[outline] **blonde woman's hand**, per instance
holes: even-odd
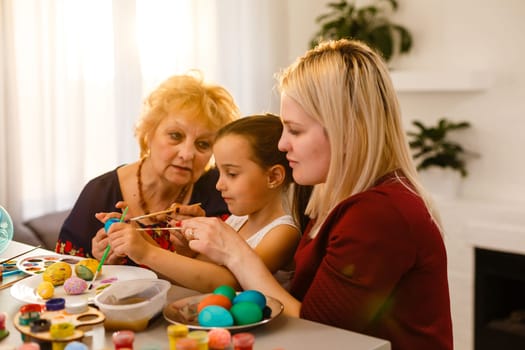
[[[199,217],[181,221],[181,227],[186,237],[189,241],[189,247],[196,252],[203,254],[217,264],[223,265],[229,268],[238,261],[240,260],[243,254],[255,254],[243,238],[229,225],[220,219],[215,217]]]

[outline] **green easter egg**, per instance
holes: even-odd
[[[82,279],[83,279],[87,281],[91,281],[93,278],[99,263],[98,260],[92,258],[88,258],[80,261],[75,264],[75,274]]]
[[[94,274],[87,266],[81,265],[77,265],[79,266],[75,266],[75,272],[78,277],[82,279],[87,281],[91,281],[94,275]]]
[[[233,317],[235,325],[246,325],[255,323],[261,321],[263,316],[261,308],[257,304],[253,302],[244,301],[235,304],[231,307],[230,312]]]
[[[213,294],[218,294],[223,295],[227,297],[228,297],[232,302],[236,295],[236,292],[234,288],[228,285],[222,285],[218,287],[213,291]]]

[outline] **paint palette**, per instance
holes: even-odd
[[[85,258],[68,255],[64,255],[54,254],[55,255],[50,255],[32,256],[26,257],[17,261],[17,268],[22,271],[28,274],[35,275],[43,273],[48,266],[56,262],[65,262],[69,264],[73,265]]]

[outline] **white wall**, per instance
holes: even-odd
[[[455,120],[469,120],[472,125],[471,131],[461,133],[465,146],[480,153],[481,157],[473,160],[467,165],[471,175],[463,182],[462,197],[484,201],[512,202],[520,206],[525,206],[525,158],[522,154],[525,148],[525,69],[522,63],[525,53],[525,41],[522,36],[525,31],[525,1],[519,0],[490,1],[486,0],[399,0],[400,8],[393,19],[410,29],[414,37],[414,48],[408,56],[399,58],[394,64],[396,69],[471,71],[487,71],[492,81],[488,89],[476,92],[414,93],[400,92],[399,96],[406,124],[408,129],[412,119],[416,118],[431,122],[442,116]],[[290,61],[306,50],[310,39],[317,29],[314,19],[328,8],[324,5],[332,0],[289,0],[289,53]]]

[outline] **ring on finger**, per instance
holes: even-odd
[[[185,231],[186,238],[189,240],[191,240],[195,239],[195,237],[194,232],[192,228],[190,228]]]

